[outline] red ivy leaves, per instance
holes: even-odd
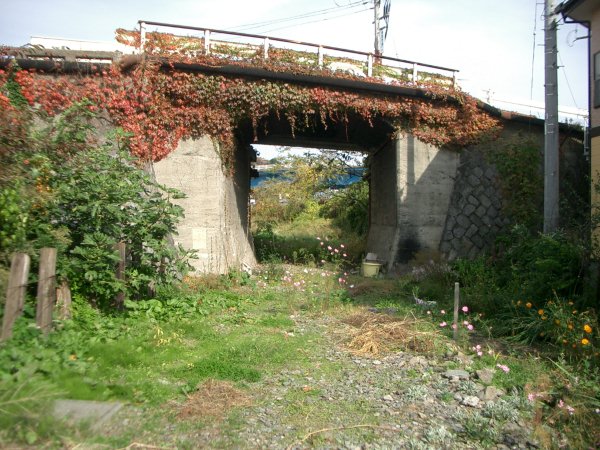
[[[225,161],[232,153],[235,127],[241,119],[250,119],[256,128],[260,120],[273,113],[287,117],[293,127],[297,126],[296,119],[304,116],[304,123],[309,123],[309,117],[317,114],[325,125],[328,119],[339,122],[348,122],[349,114],[357,114],[371,124],[374,118],[381,117],[391,121],[404,131],[413,133],[419,140],[439,146],[465,147],[498,130],[499,122],[477,107],[475,99],[461,92],[439,87],[430,87],[431,99],[358,93],[329,88],[292,85],[287,83],[170,71],[161,71],[158,66],[146,64],[127,74],[122,73],[115,67],[95,76],[50,75],[19,71],[15,75],[24,96],[32,105],[37,104],[50,115],[64,110],[75,102],[86,99],[106,111],[115,123],[131,134],[130,145],[132,153],[143,158],[162,159],[174,149],[182,138],[210,135],[221,143]]]

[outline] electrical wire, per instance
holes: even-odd
[[[533,100],[534,78],[535,57],[536,45],[537,17],[538,19],[538,6],[542,3],[536,2],[535,7],[534,17],[533,38],[532,58],[531,69],[530,95],[530,100]]]
[[[313,23],[322,22],[340,18],[356,14],[365,12],[373,9],[374,8],[366,8],[362,10],[330,17],[326,18],[320,19],[299,23],[292,24],[285,26],[267,30],[262,31],[264,34],[285,29]]]
[[[334,13],[343,10],[351,9],[368,4],[369,2],[365,0],[359,0],[345,5],[314,11],[303,13],[298,15],[252,23],[236,26],[238,27],[232,27],[232,30],[240,31],[245,30],[249,30],[277,24],[279,23],[297,20]]]
[[[562,70],[567,86],[574,104],[576,108],[579,108],[574,96],[569,80],[567,74],[564,64],[561,57],[560,52],[557,52],[560,63],[560,66]]]

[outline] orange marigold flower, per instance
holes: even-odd
[[[587,323],[583,328],[585,332],[589,334],[590,333],[592,333],[592,328]]]
[[[568,305],[572,306],[574,304],[573,301],[570,300],[568,303]]]
[[[573,325],[572,323],[568,323],[568,324],[567,326],[569,330],[572,330],[573,329]]]
[[[547,316],[543,315],[541,317],[542,320],[547,320]]]
[[[539,315],[543,315],[544,314],[544,310],[543,309],[539,309],[538,312]]]
[[[554,321],[557,326],[559,326],[561,322],[559,321],[561,320],[555,319],[555,321]]]
[[[585,346],[586,345],[588,345],[590,341],[586,338],[584,338],[581,340],[581,344]]]
[[[522,301],[520,300],[517,301],[517,306],[520,306],[522,303]]]
[[[526,306],[529,310],[532,306],[532,303],[531,302],[528,302],[527,301]]]

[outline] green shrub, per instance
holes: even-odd
[[[498,257],[493,263],[494,269],[497,275],[496,283],[502,288],[511,288],[517,294],[523,298],[552,298],[554,291],[560,296],[571,297],[581,292],[585,265],[585,250],[583,246],[571,241],[564,232],[560,231],[550,234],[533,234],[522,226],[516,226],[505,236],[500,238],[498,242],[500,251]]]
[[[104,307],[111,307],[118,292],[123,292],[131,299],[148,296],[149,285],[170,284],[179,279],[189,266],[187,262],[190,254],[169,244],[168,240],[184,211],[171,201],[182,196],[181,192],[158,185],[142,167],[142,163],[127,154],[127,136],[117,130],[107,136],[103,146],[97,145],[96,117],[89,102],[84,101],[73,106],[56,118],[39,122],[34,129],[30,124],[26,145],[11,140],[10,145],[21,145],[20,150],[2,154],[2,162],[12,165],[11,173],[1,178],[0,207],[0,262],[8,266],[10,254],[17,251],[29,253],[32,258],[32,273],[36,273],[39,249],[46,246],[58,248],[57,270],[59,276],[69,281],[73,291]],[[124,241],[127,251],[127,267],[124,281],[116,278],[118,258],[116,244]]]
[[[181,249],[175,249],[166,241],[169,235],[175,233],[176,223],[183,214],[182,208],[171,203],[171,198],[180,198],[181,194],[175,190],[156,184],[146,172],[136,166],[136,161],[122,151],[113,156],[106,147],[80,153],[64,166],[54,181],[55,199],[51,216],[53,223],[69,230],[72,242],[68,250],[68,260],[63,266],[63,274],[77,285],[84,294],[94,299],[100,304],[107,305],[123,287],[130,297],[144,297],[150,281],[157,284],[172,283],[186,267],[186,253]],[[116,279],[114,269],[119,259],[115,246],[119,242],[125,242],[127,250],[127,264],[126,279],[124,283]]]
[[[366,236],[369,225],[369,186],[368,181],[364,180],[353,184],[338,192],[330,199],[323,204],[322,214],[326,217],[332,218],[334,225],[338,226],[341,230],[355,233],[360,236]]]

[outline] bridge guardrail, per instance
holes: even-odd
[[[378,77],[386,81],[404,81],[416,84],[433,82],[450,85],[456,88],[456,75],[459,70],[440,66],[365,52],[337,47],[262,35],[151,21],[138,20],[140,39],[139,51],[143,54],[147,49],[149,32],[146,27],[151,26],[201,32],[203,37],[186,36],[189,50],[200,51],[204,54],[242,59],[250,58],[258,56],[266,60],[270,58],[270,54],[285,50],[285,47],[273,47],[273,42],[298,46],[305,50],[295,51],[298,57],[297,64],[314,65],[321,69],[326,68],[334,71],[341,70],[357,76]],[[231,41],[239,37],[251,40],[260,40],[259,44],[242,43]],[[384,65],[383,60],[397,65]],[[218,35],[220,40],[213,39],[214,35]],[[237,56],[234,56],[232,50],[237,50]]]

